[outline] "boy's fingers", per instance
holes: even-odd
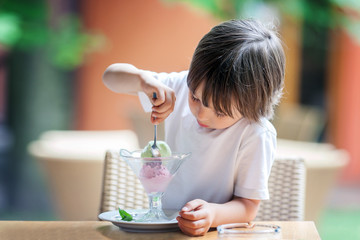
[[[206,218],[206,212],[201,209],[199,210],[198,210],[187,212],[180,212],[179,214],[182,218],[187,220],[194,221]]]
[[[162,118],[158,117],[154,118],[155,117],[151,116],[151,123],[155,125],[157,125],[164,121],[165,119],[166,118]]]
[[[192,211],[196,209],[202,205],[203,204],[203,200],[197,199],[190,201],[187,203],[186,202],[185,206],[180,210],[184,212]]]
[[[205,220],[202,219],[197,221],[193,221],[189,220],[179,217],[175,218],[177,219],[178,223],[187,228],[196,229],[200,228],[205,227],[206,223]]]
[[[169,99],[168,99],[162,104],[158,106],[153,106],[152,109],[152,117],[163,118],[167,118],[174,109],[175,101],[175,95],[171,96],[166,98],[171,98]]]
[[[147,94],[153,106],[152,108],[151,121],[152,124],[158,124],[164,121],[170,114],[174,109],[176,97],[175,96],[175,92],[170,88],[165,87],[161,87],[157,88],[155,87],[148,91],[147,90]]]
[[[194,228],[188,227],[184,225],[180,222],[178,222],[178,224],[179,226],[182,231],[183,232],[187,235],[191,236],[195,236],[204,235],[207,231],[207,229],[203,227],[199,228]]]
[[[165,101],[165,91],[163,90],[154,89],[150,96],[148,97],[150,98],[152,103],[154,106],[158,106],[162,105]],[[154,93],[156,94],[156,98],[154,98]]]
[[[173,106],[174,104],[168,101],[167,101],[162,104],[158,106],[153,106],[152,109],[153,112],[162,113],[170,110],[171,111],[172,111],[174,107]]]
[[[152,112],[151,116],[154,118],[164,119],[172,112],[170,111],[166,111],[168,112],[160,113],[156,112]]]

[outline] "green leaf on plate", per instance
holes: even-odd
[[[132,215],[127,212],[119,207],[119,213],[122,219],[122,220],[127,221],[132,221],[133,219]]]

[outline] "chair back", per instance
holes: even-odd
[[[148,204],[148,198],[140,182],[128,165],[120,157],[120,153],[113,151],[107,151],[105,156],[102,193],[101,200],[100,213],[113,210],[117,210],[119,206],[124,209],[147,209],[149,205]]]
[[[260,221],[300,221],[304,219],[305,172],[306,173],[304,162],[301,158],[281,158],[277,157],[274,162],[269,179],[268,185],[269,189],[270,199],[261,201],[260,209],[255,220]],[[112,151],[107,151],[105,158],[102,191],[100,213],[113,210],[117,210],[120,207],[126,209],[148,209],[148,198],[140,182],[128,165],[120,157],[118,152]]]
[[[268,183],[270,198],[269,200],[262,200],[260,206],[257,216],[254,220],[258,221],[300,221],[304,220],[305,190],[305,186],[306,168],[303,159],[295,157],[276,157],[272,167]]]

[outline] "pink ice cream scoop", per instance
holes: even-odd
[[[145,164],[143,165],[141,170],[140,171],[139,178],[143,185],[146,192],[149,194],[153,192],[164,192],[166,189],[173,176],[170,173],[167,168],[162,165],[160,161],[159,164]]]

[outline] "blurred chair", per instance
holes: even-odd
[[[304,162],[301,158],[286,157],[282,158],[277,157],[274,162],[269,179],[268,186],[269,189],[270,199],[261,201],[260,207],[257,216],[255,220],[260,221],[299,221],[304,220],[305,187],[306,170]]]
[[[275,116],[272,122],[277,131],[277,135],[279,138],[286,139],[301,141],[318,142],[325,127],[326,121],[324,111],[319,108],[312,106],[301,105],[299,104],[281,103],[279,107],[276,109]]]
[[[303,160],[296,158],[277,158],[274,163],[269,181],[270,200],[263,200],[256,220],[286,220],[290,221],[299,220],[303,220],[304,210],[305,174],[305,168]],[[140,182],[129,167],[119,156],[119,152],[108,151],[105,157],[104,174],[102,190],[102,196],[100,209],[100,213],[113,210],[117,210],[120,205],[121,208],[138,209],[148,208],[148,198]]]
[[[139,148],[137,136],[133,131],[127,130],[120,130],[118,131],[49,131],[42,134],[38,140],[31,142],[28,148],[30,153],[39,163],[42,168],[50,190],[51,196],[58,220],[97,220],[98,210],[100,203],[104,157],[105,153],[109,149],[119,150],[121,148],[125,148],[131,150],[135,150]]]
[[[282,139],[278,139],[277,144],[277,152],[276,154],[277,158],[286,157],[299,158],[304,159],[306,170],[305,217],[305,221],[313,221],[316,223],[319,219],[326,203],[327,197],[335,186],[342,170],[347,164],[350,156],[346,150],[334,148],[336,147],[328,143],[320,143],[297,141]]]
[[[100,213],[108,211],[115,210],[119,207],[126,209],[146,209],[149,207],[148,202],[148,198],[139,180],[135,175],[128,165],[120,157],[118,151],[107,151],[105,157],[104,169],[101,198]]]

